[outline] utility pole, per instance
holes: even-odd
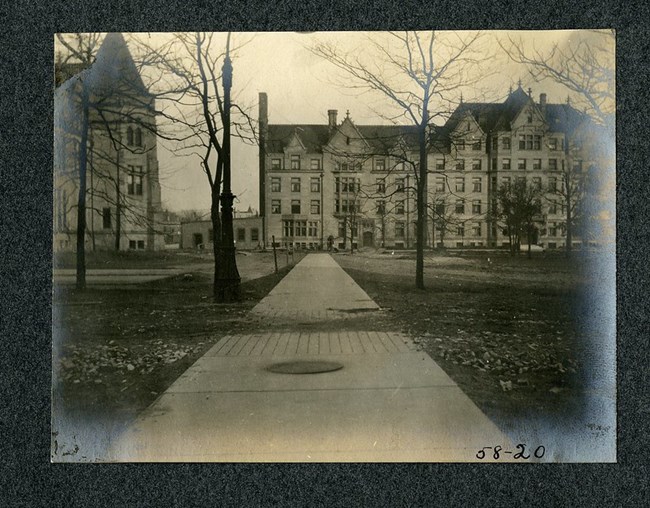
[[[320,176],[320,210],[321,214],[320,221],[320,250],[322,251],[324,247],[324,203],[323,198],[324,194],[323,193],[324,173],[325,172],[321,171]]]
[[[224,302],[233,301],[239,299],[241,279],[237,269],[233,229],[233,203],[235,198],[231,190],[231,154],[230,131],[231,92],[233,75],[233,70],[229,52],[231,35],[229,31],[227,38],[226,53],[222,70],[222,80],[224,93],[223,130],[223,190],[221,195],[222,237],[222,241],[219,247],[222,266],[217,281],[217,300]]]

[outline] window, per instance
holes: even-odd
[[[523,135],[519,135],[519,149],[521,150],[525,150],[526,148],[526,136],[522,134]]]
[[[142,146],[142,131],[138,126],[135,131],[135,137],[134,142],[135,146],[140,147]]]
[[[533,159],[533,170],[541,170],[541,159]]]
[[[464,178],[456,178],[455,184],[455,188],[456,192],[465,192],[465,182]]]
[[[465,229],[463,225],[459,225],[458,227],[457,225],[457,235],[463,237],[465,233]]]
[[[300,168],[300,155],[291,155],[291,169],[294,170],[299,170]]]
[[[281,178],[277,177],[278,178],[273,177],[275,178],[271,178],[271,192],[281,192]]]
[[[492,169],[496,170],[497,168],[497,158],[492,158]]]
[[[511,159],[507,158],[509,159],[502,159],[502,169],[505,170],[510,170],[511,168]]]
[[[464,200],[457,200],[455,204],[455,213],[460,214],[464,214],[465,212],[465,205]]]
[[[444,216],[446,209],[445,203],[443,202],[437,202],[435,205],[435,213],[439,216]]]
[[[311,192],[320,192],[320,178],[318,177],[312,177],[310,180],[310,188]]]
[[[320,170],[321,166],[320,163],[320,159],[311,159],[310,164],[310,169],[313,170]]]
[[[463,171],[465,168],[465,161],[462,159],[456,161],[456,170],[461,171]]]
[[[386,186],[385,188],[385,180],[383,179],[376,179],[377,190],[377,194],[378,193],[382,194],[385,193]]]
[[[478,237],[482,236],[481,235],[481,223],[477,223],[473,226],[472,230],[473,236]]]
[[[111,209],[109,208],[103,208],[102,213],[103,229],[110,229],[111,227]]]
[[[395,181],[396,192],[403,192],[404,190],[404,178],[396,178]]]
[[[299,177],[297,178],[291,178],[291,192],[300,192],[300,179]]]
[[[141,250],[145,248],[145,241],[143,240],[138,240],[137,243],[137,247],[140,251]]]
[[[521,170],[526,170],[526,159],[518,159],[518,169]]]
[[[129,174],[127,176],[127,193],[130,195],[143,195],[143,185],[142,166],[128,166],[129,170]]]
[[[344,221],[340,221],[338,225],[338,237],[345,237],[346,235],[346,222]]]
[[[497,138],[496,136],[492,138],[492,150],[497,150],[498,148],[498,136]]]
[[[465,148],[465,141],[463,140],[458,140],[456,144],[457,150],[464,150]]]
[[[133,146],[134,144],[134,130],[130,125],[127,129],[127,145],[129,146]]]
[[[301,212],[301,205],[300,200],[292,200],[291,203],[291,213],[294,214],[300,214]]]
[[[381,158],[382,159],[375,159],[375,170],[380,171],[384,171],[385,169],[385,159]]]
[[[480,214],[481,212],[481,201],[479,200],[474,200],[472,203],[472,213],[475,214]]]
[[[472,145],[472,150],[475,151],[480,151],[482,148],[482,144],[481,140],[477,140],[479,141],[474,141]]]
[[[527,115],[527,123],[532,123],[533,121],[533,117],[532,113],[529,112]]]
[[[280,214],[281,212],[281,200],[277,199],[271,201],[271,213],[274,214]]]
[[[517,177],[516,180],[517,184],[522,185],[526,185],[526,177]]]
[[[246,239],[246,230],[243,228],[238,228],[237,231],[237,241],[244,242]]]
[[[532,181],[532,185],[534,189],[539,191],[542,188],[542,184],[541,177],[533,177]]]
[[[395,237],[398,238],[404,238],[405,234],[405,223],[401,221],[399,221],[395,223]]]
[[[377,214],[381,215],[385,215],[386,211],[385,205],[385,201],[381,200],[376,202],[377,212]]]
[[[557,204],[554,200],[550,202],[548,212],[550,214],[556,214],[557,212]]]
[[[311,214],[320,214],[320,200],[311,200],[310,210]]]
[[[541,150],[541,136],[539,135],[534,135],[533,149],[536,150]]]
[[[472,162],[472,170],[476,171],[481,170],[481,160],[479,159],[474,159]]]
[[[557,159],[549,159],[548,162],[549,170],[552,171],[556,171],[557,169]]]
[[[280,170],[282,167],[282,159],[277,158],[273,158],[271,162],[271,169],[278,170]]]
[[[509,186],[511,182],[511,178],[509,177],[503,177],[502,180],[502,185],[505,186]]]
[[[438,177],[436,178],[435,191],[438,192],[444,192],[445,190],[445,178],[443,177]]]
[[[548,236],[552,236],[553,237],[557,236],[557,227],[556,223],[550,223],[548,229]]]
[[[548,143],[549,149],[554,151],[557,150],[558,145],[558,141],[557,138],[550,138]]]
[[[252,242],[256,242],[259,241],[259,232],[258,228],[252,228],[251,231],[251,240]]]
[[[129,249],[131,250],[135,250],[137,247],[137,242],[134,240],[129,240]],[[202,240],[201,242],[198,243],[202,243]]]
[[[398,215],[402,215],[406,212],[405,211],[404,201],[398,201],[397,203],[396,201],[395,212]]]
[[[548,191],[551,192],[556,192],[557,190],[557,178],[555,177],[549,177],[548,182]]]
[[[482,182],[481,178],[474,178],[473,181],[473,192],[481,192],[482,190]]]
[[[335,205],[334,210],[335,208],[335,213],[340,213],[341,211],[341,203],[340,199],[335,199]]]
[[[214,240],[214,231],[213,229],[209,229],[208,232],[208,240],[209,242],[213,242]]]
[[[444,159],[436,159],[436,164],[435,169],[438,171],[443,171],[444,169],[445,164],[444,163]]]
[[[506,137],[502,138],[502,148],[506,150],[510,150],[511,148],[511,138],[509,137]]]

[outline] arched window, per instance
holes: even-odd
[[[134,132],[132,127],[130,125],[127,129],[127,145],[132,146],[134,143]]]
[[[135,146],[141,147],[142,145],[142,130],[139,128],[138,127],[135,131]]]

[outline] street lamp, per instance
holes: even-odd
[[[233,225],[233,203],[235,198],[231,190],[231,158],[230,127],[231,93],[233,74],[233,69],[229,51],[230,43],[230,31],[227,37],[226,53],[222,70],[222,80],[224,93],[223,130],[222,156],[223,160],[223,188],[221,196],[222,240],[218,249],[220,256],[221,267],[216,275],[217,281],[216,288],[217,294],[215,295],[219,301],[232,301],[238,299],[239,295],[241,279],[236,264]]]

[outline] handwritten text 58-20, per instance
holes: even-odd
[[[543,445],[538,446],[532,453],[526,451],[526,445],[521,443],[516,445],[517,453],[509,450],[505,450],[499,445],[492,447],[488,446],[484,447],[477,452],[476,458],[481,460],[487,457],[496,460],[510,456],[514,459],[528,460],[532,457],[539,459],[543,458],[546,450]],[[486,455],[486,450],[488,451]]]

